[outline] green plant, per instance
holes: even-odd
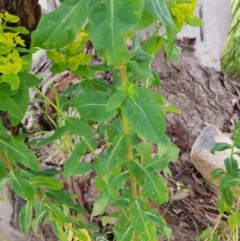
[[[239,235],[240,213],[239,209],[240,201],[240,170],[238,166],[238,163],[234,156],[240,156],[240,152],[236,148],[240,149],[240,120],[235,126],[234,131],[233,144],[225,143],[216,143],[210,152],[213,154],[218,151],[231,150],[230,156],[225,159],[224,163],[226,170],[219,168],[215,169],[212,173],[212,179],[220,178],[220,187],[221,195],[218,196],[217,204],[219,215],[217,219],[216,224],[214,228],[209,228],[204,231],[201,236],[202,240],[210,241],[214,240],[218,240],[219,237],[222,237],[223,239],[228,241],[233,240],[239,240]],[[226,235],[228,238],[225,239]]]
[[[240,76],[240,53],[239,49],[240,43],[240,36],[239,32],[240,20],[240,5],[239,1],[232,0],[232,14],[233,12],[231,27],[229,32],[226,46],[221,60],[223,69],[228,75],[233,76]]]
[[[103,215],[110,204],[118,210],[102,219],[102,225],[105,226],[110,218],[117,218],[113,229],[115,240],[157,240],[161,235],[170,239],[171,232],[164,219],[149,203],[153,202],[161,204],[168,201],[168,192],[167,183],[160,173],[168,168],[169,161],[177,161],[179,149],[165,136],[166,127],[165,112],[177,110],[170,106],[160,93],[155,92],[148,87],[159,84],[160,80],[158,74],[151,70],[151,65],[155,54],[163,44],[167,57],[178,58],[178,48],[174,45],[176,37],[176,24],[179,31],[185,22],[194,26],[203,24],[192,13],[197,1],[131,0],[119,1],[101,0],[65,0],[55,12],[43,15],[36,30],[32,35],[32,48],[41,48],[46,50],[48,56],[54,63],[51,71],[58,72],[68,68],[81,77],[81,82],[72,86],[61,96],[56,104],[48,101],[56,110],[63,124],[59,125],[52,136],[40,141],[35,145],[40,146],[60,138],[66,133],[79,137],[80,141],[65,164],[61,173],[66,178],[94,170],[97,174],[95,181],[100,194],[95,201],[92,212],[93,216]],[[40,170],[37,158],[23,142],[24,137],[12,137],[4,127],[0,126],[0,143],[1,187],[9,183],[13,191],[27,202],[19,214],[20,227],[23,233],[29,233],[30,226],[37,236],[38,223],[43,222],[53,224],[55,234],[61,240],[91,240],[100,235],[91,223],[84,223],[81,215],[88,215],[84,208],[74,203],[74,197],[63,190],[63,183],[54,177],[58,172],[54,170]],[[87,40],[91,40],[102,60],[100,64],[92,65],[90,56],[83,51]],[[157,30],[164,25],[166,32],[162,35],[157,31],[143,43],[139,32],[154,24]],[[104,80],[97,77],[97,72],[111,71],[113,78],[113,84],[109,84]],[[80,162],[87,150],[95,156],[95,162],[90,164]],[[76,108],[81,118],[69,117],[64,110],[69,107]],[[100,138],[105,141],[105,148],[102,154],[96,154],[97,142]],[[0,104],[0,109],[8,112],[10,116],[16,108],[10,106],[4,109]],[[132,47],[129,52],[126,47],[126,39],[132,39]],[[156,156],[152,157],[153,145],[158,147]],[[20,85],[26,80],[20,78]],[[138,87],[139,81],[145,87]],[[14,99],[12,92],[9,98]],[[25,168],[20,167],[18,163],[22,164]],[[31,81],[31,86],[36,83]]]

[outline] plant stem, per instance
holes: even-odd
[[[127,83],[127,70],[125,65],[120,68],[121,83],[123,87],[125,87]],[[133,199],[137,199],[137,187],[135,178],[131,174],[131,191]],[[129,135],[130,133],[129,128],[129,124],[125,116],[123,115],[122,114],[123,126],[123,130],[125,135]],[[127,150],[127,156],[128,162],[134,161],[133,160],[133,154],[132,145],[130,144]]]
[[[11,163],[7,158],[3,152],[1,150],[0,153],[0,158],[2,159],[9,171],[12,171],[13,169],[13,167]]]

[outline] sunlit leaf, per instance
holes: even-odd
[[[73,42],[77,34],[80,30],[86,20],[87,14],[87,7],[89,3],[88,0],[67,0],[69,1],[64,1],[56,11],[43,15],[40,20],[38,27],[35,31],[32,37],[32,46],[36,47],[40,47],[44,49],[57,49],[63,47],[69,43]]]

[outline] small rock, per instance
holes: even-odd
[[[196,140],[192,148],[190,155],[191,157],[191,161],[195,167],[202,175],[207,181],[215,186],[219,186],[220,182],[220,179],[211,180],[211,173],[214,169],[219,168],[225,169],[224,160],[230,156],[231,151],[227,150],[219,152],[217,152],[213,155],[210,151],[214,147],[215,143],[219,142],[232,144],[233,142],[230,137],[220,131],[216,126],[212,125],[207,125],[203,130]],[[240,159],[236,154],[234,157],[238,162],[240,168]]]

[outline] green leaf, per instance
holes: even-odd
[[[0,110],[5,111],[6,111],[10,114],[9,115],[17,119],[19,119],[19,117],[23,115],[22,111],[19,108],[17,104],[9,95],[2,93],[0,93]]]
[[[228,157],[230,158],[226,158],[224,161],[224,163],[226,167],[227,174],[232,176],[237,177],[238,175],[238,162],[232,157]]]
[[[124,134],[120,134],[116,136],[113,141],[113,147],[111,151],[111,152],[106,154],[106,152],[103,153],[98,160],[95,167],[98,173],[102,175],[104,175],[111,171],[112,170],[124,164],[127,160],[127,149],[130,142],[130,138],[124,135]]]
[[[126,63],[128,60],[128,55],[126,47],[126,43],[127,35],[134,27],[138,23],[142,16],[143,4],[143,0],[126,0],[123,2],[119,1],[107,0],[98,1],[100,0],[92,0],[89,13],[90,24],[90,28],[89,30],[93,44],[101,56],[105,59],[109,65]]]
[[[49,189],[54,190],[58,190],[63,188],[64,186],[62,182],[55,179],[51,177],[41,176],[37,176],[30,178],[29,181],[32,186],[37,188],[40,187],[47,187]]]
[[[53,227],[54,233],[59,239],[59,240],[64,241],[68,241],[68,239],[64,231],[63,232],[63,228],[62,224],[58,223],[53,223]]]
[[[85,143],[83,142],[81,142],[74,150],[72,154],[65,164],[64,163],[63,175],[67,178],[68,178],[75,173],[78,167],[80,161],[85,152],[86,148]]]
[[[74,173],[75,174],[77,174],[81,175],[86,174],[92,170],[93,168],[93,164],[89,163],[80,162],[80,164],[79,162],[77,168]]]
[[[27,89],[19,89],[18,93],[14,95],[12,97],[15,102],[18,106],[18,108],[21,112],[23,114],[17,117],[19,118],[15,119],[12,119],[10,114],[10,120],[13,126],[15,126],[20,123],[23,118],[24,117],[28,107],[30,101],[29,90]]]
[[[221,151],[228,149],[231,149],[232,147],[232,145],[227,143],[216,143],[212,149],[211,148],[211,153],[214,154],[216,153],[214,152]]]
[[[15,90],[18,89],[20,81],[19,77],[16,73],[12,73],[6,74],[3,72],[1,73],[3,73],[2,77],[2,81],[10,84],[11,86],[11,90]]]
[[[19,162],[25,166],[33,170],[38,171],[39,171],[39,164],[37,158],[33,152],[23,143],[16,140],[12,137],[12,140],[14,140],[14,143],[13,143],[8,139],[2,139],[0,136],[0,148],[5,154],[8,159],[14,161],[18,163]]]
[[[132,224],[130,222],[126,222],[122,228],[122,229],[117,232],[117,240],[120,241],[130,241],[134,240],[134,230]]]
[[[117,90],[109,99],[107,103],[106,110],[108,111],[112,111],[118,108],[122,103],[125,100],[126,96],[126,92],[120,91]]]
[[[0,159],[0,180],[5,177],[7,173],[7,169],[5,164],[1,158]]]
[[[5,187],[7,185],[10,183],[11,178],[7,177],[3,178],[0,180],[0,191],[2,191]]]
[[[153,148],[152,144],[145,140],[143,140],[143,141],[137,144],[136,148],[139,153],[143,158],[146,161],[148,161],[150,158],[153,152]]]
[[[122,216],[124,214],[123,211],[118,211],[114,212],[107,216],[104,216],[102,219],[102,226],[105,227],[106,227],[106,226],[111,218],[118,218]]]
[[[17,174],[16,171],[12,171],[10,172],[11,180],[10,182],[12,190],[19,196],[25,200],[27,200],[31,202],[32,204],[34,201],[34,193],[32,188],[28,181]]]
[[[211,233],[213,229],[212,227],[209,227],[203,231],[200,236],[201,240],[205,240]]]
[[[3,93],[9,96],[12,96],[18,92],[17,90],[13,91],[11,90],[11,86],[7,83],[1,82],[0,85],[0,93]]]
[[[82,93],[74,97],[70,103],[70,106],[72,106],[76,107],[83,119],[89,119],[97,121],[107,121],[111,119],[116,113],[116,111],[115,110],[109,111],[105,110],[108,102],[108,96],[104,93],[88,92],[90,93]]]
[[[19,89],[27,89],[27,91],[30,87],[37,86],[41,83],[40,82],[39,78],[35,77],[37,76],[29,73],[20,72],[18,75],[20,79]]]
[[[126,182],[130,177],[129,173],[128,171],[124,171],[116,175],[111,175],[109,182],[109,183],[115,190],[119,190],[123,188]]]
[[[29,29],[28,31],[25,27],[21,26],[13,27],[5,26],[4,28],[9,30],[12,31],[16,32],[17,33],[25,34],[29,34]]]
[[[155,223],[160,226],[166,226],[167,224],[165,220],[159,213],[160,212],[153,208],[148,212],[144,212],[147,214],[151,221]]]
[[[115,137],[116,136],[121,133],[123,132],[122,125],[123,127],[122,120],[120,119],[114,119],[110,121],[106,127],[107,133],[109,137],[111,142],[112,142]]]
[[[191,26],[195,27],[202,26],[204,25],[203,21],[199,18],[193,15],[189,16],[186,16],[185,21],[185,22]]]
[[[138,183],[144,187],[144,192],[147,196],[150,199],[154,202],[161,204],[168,201],[168,192],[167,183],[165,179],[159,176],[158,176],[153,172],[148,171],[148,170],[139,163],[138,160],[132,160],[134,161],[130,162],[128,166],[129,170],[136,179]]]
[[[165,113],[170,112],[171,113],[180,114],[181,112],[181,110],[173,106],[169,105],[168,104],[165,108],[164,106],[164,111]]]
[[[162,43],[161,38],[160,36],[154,36],[156,35],[149,37],[146,41],[142,46],[143,49],[147,54],[152,55],[156,54],[160,49],[162,47]]]
[[[226,172],[221,168],[217,168],[213,170],[211,174],[211,178],[214,179],[218,178],[221,174],[225,174]]]
[[[138,134],[143,137],[154,143],[161,143],[160,139],[165,132],[166,128],[165,115],[161,107],[152,99],[136,98],[135,101],[126,100],[123,104],[122,110],[123,114]]]
[[[69,133],[81,136],[85,136],[83,135],[90,136],[92,134],[92,130],[90,126],[85,122],[81,120],[69,117],[68,119],[67,117],[66,123],[67,131],[68,129]]]
[[[234,232],[235,228],[239,225],[240,221],[240,212],[236,211],[234,212],[230,215],[228,217],[228,224],[231,230],[231,232]]]
[[[224,189],[226,187],[232,187],[240,185],[240,180],[239,178],[228,175],[226,175],[221,179],[220,184],[221,189]]]
[[[11,52],[12,48],[5,45],[0,44],[0,54],[2,55],[7,54]]]
[[[32,204],[29,202],[27,202],[22,208],[19,213],[19,224],[21,232],[27,234],[29,233],[29,230],[31,223],[33,215],[32,208]]]
[[[166,135],[162,136],[162,143],[158,145],[159,152],[163,147],[164,145],[164,149],[167,148],[166,155],[170,161],[174,162],[178,160],[179,154],[180,149],[175,145],[172,142]],[[158,151],[158,155],[160,154]]]
[[[56,222],[61,225],[63,225],[64,224],[65,218],[62,210],[54,204],[47,202],[45,202],[44,205],[45,210],[49,213],[54,220]]]
[[[147,215],[144,211],[142,207],[142,205],[140,199],[136,199],[136,200],[130,202],[129,206],[130,212],[131,222],[136,233],[140,236],[140,240],[149,241],[155,241],[156,239],[156,228],[153,222],[151,222]]]
[[[157,19],[162,24],[166,26],[174,26],[171,15],[164,0],[144,0],[144,10]]]
[[[7,133],[8,131],[3,125],[1,118],[0,121],[0,135],[4,133]]]
[[[35,214],[35,217],[32,221],[32,229],[34,233],[36,236],[40,236],[40,234],[38,234],[38,227],[42,221],[46,214],[46,211],[44,210],[38,215]]]
[[[73,42],[76,37],[76,35],[84,24],[86,20],[87,14],[87,7],[89,4],[88,0],[69,0],[62,3],[59,8],[55,11],[47,14],[44,14],[41,18],[37,28],[34,33],[32,37],[32,47],[39,47],[45,49],[58,49],[63,47],[69,43]]]
[[[5,15],[5,19],[7,22],[16,23],[21,19],[18,17],[18,16],[10,14],[11,13],[5,12],[4,15]]]
[[[67,129],[66,126],[62,126],[62,127],[57,128],[54,133],[50,136],[37,142],[36,147],[38,148],[42,146],[46,145],[55,140],[57,140],[61,138],[64,133],[65,133]]]
[[[143,10],[142,17],[139,22],[134,28],[135,31],[139,31],[144,29],[151,25],[154,22],[155,18],[146,12],[144,11]]]
[[[240,132],[240,121],[239,121],[235,124],[234,131],[234,135],[238,135]]]
[[[223,197],[227,205],[231,207],[233,203],[233,196],[231,191],[229,187],[225,186],[227,187],[222,188],[221,191],[222,191]]]
[[[141,165],[138,160],[135,159],[128,164],[128,168],[130,172],[135,178],[137,182],[141,185],[143,185],[145,181],[147,175],[146,173],[147,171],[144,166]]]
[[[45,192],[46,196],[56,201],[61,204],[64,204],[68,206],[73,206],[74,204],[70,196],[66,191],[62,190],[46,190]]]
[[[142,81],[146,79],[144,78],[148,78],[153,79],[152,71],[151,66],[151,62],[153,61],[153,57],[147,54],[144,50],[139,47],[133,54],[134,54],[134,58],[133,56],[131,63],[130,61],[128,67],[135,72],[141,77],[143,78]]]
[[[234,136],[234,146],[238,148],[240,148],[240,136]]]
[[[70,209],[75,212],[78,213],[84,214],[85,215],[89,215],[89,213],[84,209],[85,208],[79,205],[75,204],[72,206],[70,206]]]
[[[217,204],[218,212],[221,214],[223,214],[224,210],[225,212],[224,208],[224,204],[225,202],[223,197],[222,196],[218,196],[217,200]]]
[[[102,215],[105,211],[108,205],[108,197],[103,196],[105,195],[100,195],[95,201],[93,206],[92,215],[95,216]]]
[[[172,51],[172,49],[176,39],[176,30],[175,25],[173,21],[170,13],[167,7],[166,2],[165,0],[144,0],[144,10],[154,17],[162,24],[166,26],[166,30],[168,37],[168,48],[166,49],[167,57],[167,59],[170,55]]]
[[[167,183],[165,179],[161,177],[156,175],[153,173],[147,172],[148,176],[147,175],[146,180],[144,186],[144,191],[149,198],[150,199],[154,202],[161,204],[164,203],[168,201],[168,192]]]

